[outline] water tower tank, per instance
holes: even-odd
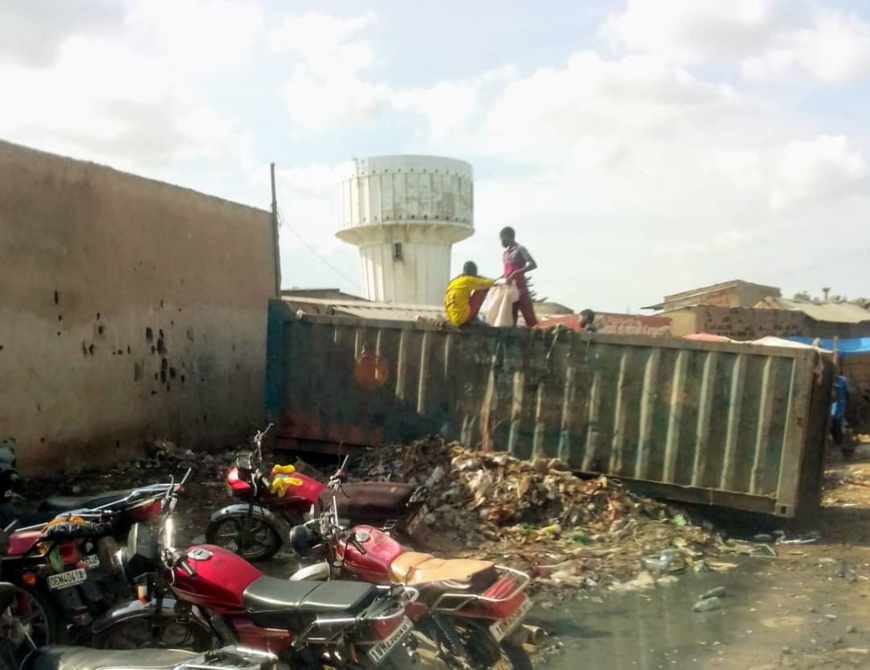
[[[348,165],[339,187],[339,229],[336,234],[340,240],[358,246],[366,299],[404,304],[441,305],[450,275],[452,245],[473,235],[473,191],[472,166],[465,161],[435,156],[396,155],[353,159]]]

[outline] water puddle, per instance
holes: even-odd
[[[580,593],[575,600],[546,602],[534,611],[529,623],[538,623],[559,636],[565,650],[544,665],[553,670],[575,670],[579,668],[649,670],[664,668],[737,668],[744,670],[777,667],[796,658],[828,651],[870,663],[869,656],[863,656],[869,637],[853,623],[867,624],[865,595],[866,588],[838,578],[830,562],[792,573],[788,568],[761,560],[750,560],[732,572],[683,575],[678,582],[625,593]],[[724,586],[721,610],[697,613],[692,610],[702,593]]]

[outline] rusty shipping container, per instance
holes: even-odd
[[[482,328],[460,332],[433,324],[366,321],[330,316],[293,316],[286,303],[276,300],[270,303],[266,407],[277,428],[278,445],[322,448],[338,444],[371,446],[408,441],[429,434],[440,434],[478,449],[507,451],[519,458],[559,457],[580,473],[613,475],[660,497],[791,517],[818,506],[828,405],[831,395],[832,367],[830,359],[809,349],[700,342],[673,339]]]

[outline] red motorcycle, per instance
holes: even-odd
[[[417,598],[416,590],[405,588],[384,588],[352,582],[294,582],[268,577],[233,553],[214,545],[198,545],[179,551],[173,547],[172,516],[182,484],[169,491],[163,505],[163,548],[159,547],[157,531],[151,526],[136,524],[131,531],[123,560],[127,574],[136,583],[140,599],[115,608],[94,624],[94,646],[115,649],[145,646],[164,646],[202,651],[213,646],[239,645],[276,654],[280,661],[290,667],[318,670],[325,665],[339,670],[354,667],[406,670],[416,667],[418,659],[412,647],[413,624],[405,615],[405,608]]]
[[[15,586],[16,596],[11,612],[23,625],[38,646],[71,642],[85,645],[90,641],[92,622],[111,608],[119,599],[129,597],[129,585],[119,582],[118,545],[116,538],[123,540],[132,524],[152,521],[159,517],[162,498],[168,489],[169,484],[157,484],[127,491],[65,500],[57,499],[44,501],[42,507],[71,508],[76,504],[90,505],[92,509],[80,509],[59,514],[50,511],[18,516],[22,523],[33,524],[10,533],[8,553],[2,558],[4,576]]]
[[[292,465],[274,465],[267,475],[262,456],[262,439],[272,426],[271,423],[264,431],[258,432],[253,439],[254,449],[241,450],[236,455],[234,465],[226,476],[227,495],[242,502],[228,505],[212,515],[205,532],[206,542],[223,547],[251,561],[268,560],[280,550],[292,527],[303,522],[305,514],[314,506],[318,509],[329,505],[328,490],[324,484],[295,470]],[[359,482],[345,485],[351,502],[341,512],[356,522],[378,525],[398,522],[409,509],[416,489],[413,485],[395,482]]]
[[[376,584],[400,584],[418,589],[421,597],[408,612],[417,629],[435,646],[435,650],[449,665],[462,668],[492,668],[506,658],[514,668],[526,670],[533,667],[524,647],[532,630],[522,624],[533,605],[524,591],[531,579],[525,573],[482,560],[451,559],[443,560],[426,553],[413,552],[399,543],[385,530],[368,525],[359,525],[349,529],[343,526],[336,494],[342,494],[347,458],[344,463],[330,482],[333,495],[333,507],[290,531],[290,540],[297,555],[305,558],[317,547],[326,551],[327,560],[299,570],[290,580],[331,579],[353,579]]]

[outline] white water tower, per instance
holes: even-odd
[[[339,187],[339,229],[336,234],[339,240],[358,246],[366,299],[401,304],[441,305],[450,275],[452,245],[473,235],[473,189],[472,166],[465,161],[435,156],[396,155],[354,159],[348,165]]]

